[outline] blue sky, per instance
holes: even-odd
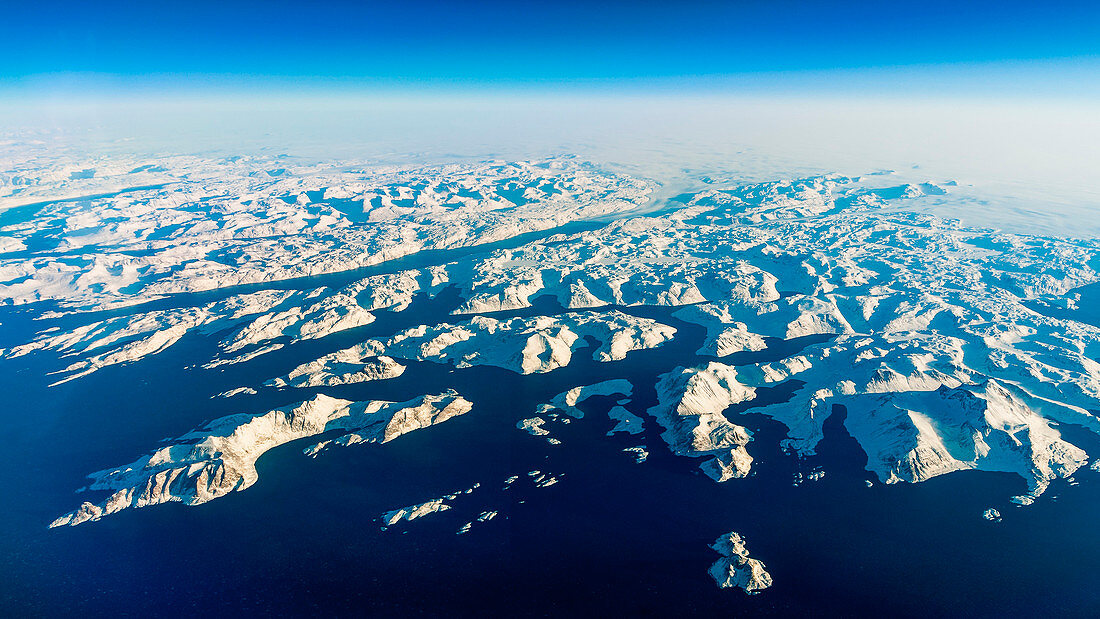
[[[965,67],[954,79],[962,83],[992,64],[1010,68],[1002,81],[1009,85],[1020,75],[1049,80],[1052,71],[1094,69],[1100,57],[1100,3],[987,1],[877,2],[600,2],[473,2],[416,0],[404,2],[212,2],[207,0],[146,2],[23,2],[5,7],[6,29],[0,40],[0,80],[8,84],[32,84],[62,76],[118,82],[201,80],[218,82],[289,83],[301,80],[342,83],[507,85],[539,83],[714,79],[724,76],[848,75],[884,70],[926,72],[937,67]]]

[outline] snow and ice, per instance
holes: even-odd
[[[50,203],[0,230],[0,302],[39,308],[37,334],[5,344],[0,356],[13,363],[35,354],[54,364],[50,381],[59,384],[111,367],[144,362],[187,341],[211,340],[210,356],[192,360],[197,372],[253,367],[306,340],[317,351],[220,395],[234,403],[256,400],[258,387],[310,390],[300,404],[221,418],[123,467],[92,473],[91,490],[111,493],[56,520],[54,526],[87,522],[124,509],[175,501],[196,505],[257,483],[256,458],[290,441],[316,436],[306,453],[315,456],[330,446],[382,442],[470,411],[471,403],[452,391],[401,402],[337,400],[322,390],[403,382],[416,364],[509,370],[523,376],[556,375],[590,359],[610,367],[694,333],[703,334],[695,360],[670,362],[653,384],[634,384],[621,373],[564,380],[508,423],[548,440],[547,422],[585,417],[580,405],[593,396],[611,399],[609,434],[657,432],[671,453],[699,460],[702,470],[717,482],[734,483],[752,473],[754,437],[741,411],[766,416],[785,427],[781,447],[800,459],[814,456],[834,414],[866,455],[866,470],[884,484],[917,483],[960,470],[1013,473],[1028,485],[1012,502],[1030,506],[1057,480],[1068,480],[1091,459],[1061,428],[1070,425],[1100,434],[1100,328],[1081,317],[1079,288],[1100,282],[1100,240],[1017,234],[969,227],[921,204],[954,204],[955,183],[894,179],[890,174],[817,176],[746,183],[713,179],[661,204],[650,205],[661,180],[612,172],[573,158],[428,166],[372,166],[362,162],[284,165],[286,174],[270,175],[271,159],[165,157],[152,169],[124,160],[97,164],[91,178],[78,163],[47,170],[20,169],[22,200],[123,190],[116,195]],[[710,571],[720,585],[759,591],[772,583],[761,562],[749,557],[741,537],[730,533],[714,545],[723,556]],[[414,303],[457,296],[436,318],[383,321],[411,314]],[[447,508],[442,498],[386,513],[396,521]],[[535,471],[528,476],[538,488],[556,484],[561,477]],[[768,388],[789,387],[790,397],[761,400]],[[805,469],[796,482],[820,480],[824,471]],[[622,406],[656,391],[656,404]],[[656,445],[628,449],[640,463]]]
[[[644,445],[640,446],[637,446],[625,448],[622,451],[632,455],[636,463],[640,464],[646,461],[649,455],[649,452]]]
[[[750,595],[759,593],[773,584],[772,577],[766,570],[764,563],[750,556],[743,537],[734,531],[720,536],[710,547],[723,556],[711,566],[709,572],[720,588],[738,587]]]
[[[296,405],[273,410],[263,415],[236,414],[218,419],[129,464],[91,474],[89,490],[113,492],[106,500],[98,504],[86,501],[78,509],[55,520],[50,526],[76,525],[132,507],[143,507],[170,502],[198,505],[249,487],[259,481],[254,462],[264,453],[288,442],[333,431],[343,432],[335,439],[322,441],[306,449],[307,454],[314,455],[330,445],[347,445],[365,442],[388,442],[406,433],[440,423],[469,411],[472,405],[455,392],[426,396],[402,403],[379,401],[354,402],[321,395]]]

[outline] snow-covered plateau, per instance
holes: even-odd
[[[1015,503],[1032,504],[1057,480],[1069,478],[1091,459],[1062,429],[1069,426],[1100,435],[1100,327],[1079,313],[1080,288],[1100,282],[1100,240],[1032,236],[968,227],[915,208],[929,201],[950,205],[954,181],[903,182],[888,172],[856,177],[825,175],[747,184],[708,179],[673,197],[659,192],[663,181],[612,172],[574,157],[416,167],[373,167],[366,163],[301,164],[272,157],[217,159],[168,157],[152,162],[108,159],[0,174],[0,302],[36,311],[37,333],[0,351],[11,364],[31,355],[51,360],[56,385],[110,367],[142,362],[188,339],[211,338],[210,356],[192,360],[203,372],[259,362],[293,344],[309,340],[320,353],[225,394],[245,408],[258,391],[310,390],[313,398],[275,410],[244,412],[215,420],[126,465],[92,473],[89,490],[110,493],[55,520],[51,526],[81,524],[125,509],[171,502],[198,505],[257,483],[255,463],[260,454],[292,441],[311,437],[310,456],[332,446],[385,441],[477,409],[458,393],[426,386],[417,398],[403,402],[343,400],[325,394],[326,389],[400,379],[411,366],[494,367],[535,379],[583,364],[608,367],[668,348],[689,327],[704,335],[692,360],[659,368],[654,406],[623,408],[643,389],[620,375],[593,377],[507,419],[482,418],[546,436],[546,415],[558,411],[579,419],[586,399],[610,400],[611,440],[652,431],[648,449],[630,447],[640,462],[663,441],[671,453],[695,459],[714,483],[735,484],[754,472],[754,434],[743,412],[766,416],[786,428],[781,447],[795,458],[814,457],[829,417],[843,413],[843,426],[866,455],[866,469],[884,483],[919,482],[960,470],[1014,473],[1028,485]],[[710,570],[718,584],[760,592],[772,579],[732,532],[712,546],[723,556]],[[386,512],[387,525],[448,508],[441,500]],[[763,389],[790,386],[788,398],[755,402]],[[792,353],[767,362],[755,355],[793,343]],[[414,309],[431,302],[445,308],[432,319]]]

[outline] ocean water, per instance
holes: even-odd
[[[514,424],[565,388],[623,377],[636,386],[629,410],[640,414],[655,403],[655,377],[680,365],[698,364],[703,328],[675,320],[670,308],[618,308],[676,326],[677,338],[661,348],[632,352],[623,362],[597,363],[582,349],[569,366],[543,375],[522,376],[497,368],[415,363],[398,379],[339,387],[296,390],[261,389],[257,395],[213,400],[209,396],[239,385],[256,385],[320,354],[411,325],[449,320],[458,295],[449,290],[399,313],[381,312],[373,324],[315,341],[293,343],[252,363],[209,370],[194,365],[214,352],[218,336],[191,335],[159,355],[50,388],[47,373],[66,363],[45,353],[0,363],[4,509],[0,511],[0,607],[10,616],[108,615],[287,614],[410,616],[801,614],[850,616],[1021,615],[1096,616],[1100,599],[1094,580],[1100,566],[1094,520],[1100,506],[1100,474],[1083,469],[1076,487],[1057,481],[1035,506],[1014,509],[1006,499],[1027,489],[1023,479],[1009,474],[955,473],[915,485],[867,486],[866,457],[843,427],[843,408],[831,414],[818,455],[801,461],[778,450],[783,427],[751,410],[753,405],[784,400],[798,383],[780,384],[726,413],[754,431],[754,475],[719,485],[697,471],[698,460],[670,455],[652,422],[644,435],[607,437],[612,397],[588,400],[584,419],[548,425],[560,446],[517,430]],[[258,413],[320,393],[352,399],[407,399],[453,387],[475,404],[470,413],[387,443],[330,449],[313,459],[300,453],[310,438],[271,450],[258,461],[258,484],[196,508],[173,504],[124,512],[80,527],[47,529],[50,520],[78,506],[86,473],[126,463],[203,422],[237,411]],[[745,535],[751,554],[765,562],[776,583],[759,596],[718,589],[706,570],[718,556],[707,545],[730,529]],[[452,510],[381,530],[377,518],[384,511],[468,488],[477,481],[481,488],[456,500]],[[724,359],[734,364],[783,358],[820,339],[807,338]],[[29,314],[3,309],[4,347],[30,335]],[[533,469],[563,476],[557,485],[536,489],[525,474]],[[500,510],[499,517],[458,536],[457,529],[484,510]],[[1062,428],[1091,454],[1100,454],[1095,434]],[[499,317],[562,311],[545,298],[531,309],[495,314]],[[793,475],[820,467],[828,473],[821,481],[792,485]],[[639,465],[622,448],[645,444],[651,456]],[[1002,510],[1004,522],[988,523],[980,514],[990,506]],[[522,479],[505,492],[502,480],[514,474]]]

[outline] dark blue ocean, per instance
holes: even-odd
[[[670,455],[652,426],[643,436],[606,436],[611,398],[590,399],[583,420],[549,426],[563,444],[554,447],[513,427],[556,393],[573,386],[614,378],[629,378],[637,388],[628,409],[640,414],[655,403],[655,377],[680,365],[698,363],[703,329],[672,319],[668,309],[622,309],[668,322],[679,329],[675,341],[659,349],[634,352],[621,362],[597,363],[581,350],[570,366],[544,375],[522,376],[492,367],[461,369],[416,362],[397,380],[312,390],[261,389],[259,395],[211,400],[213,394],[285,373],[302,361],[405,326],[442,321],[457,299],[450,290],[362,328],[314,341],[296,343],[245,365],[203,370],[220,336],[190,336],[165,352],[132,365],[112,367],[50,389],[47,373],[68,364],[48,353],[0,362],[0,489],[0,614],[11,616],[371,615],[376,616],[681,615],[960,616],[1096,616],[1100,610],[1100,539],[1094,524],[1100,509],[1100,474],[1082,470],[1077,487],[1057,482],[1035,506],[1014,509],[1006,499],[1027,489],[1022,479],[1009,474],[955,473],[922,484],[866,487],[865,456],[844,429],[842,408],[830,417],[819,455],[801,462],[777,449],[783,427],[752,412],[752,405],[786,399],[797,382],[761,391],[760,400],[727,413],[755,432],[753,477],[718,484],[699,473],[696,460]],[[453,387],[476,404],[471,413],[384,444],[330,449],[314,460],[300,453],[311,439],[273,449],[258,461],[258,484],[196,508],[176,504],[129,510],[93,523],[50,530],[47,523],[79,505],[86,473],[130,462],[170,438],[233,411],[258,413],[323,392],[340,398],[403,400]],[[707,545],[730,529],[745,535],[752,554],[765,562],[776,584],[757,597],[717,588],[706,571],[717,556]],[[469,487],[477,481],[482,487],[454,502],[454,509],[380,531],[379,513]],[[31,337],[31,314],[7,308],[0,315],[0,348]],[[723,360],[737,364],[780,358],[821,339],[804,339]],[[535,488],[524,475],[533,468],[564,476],[554,487]],[[456,530],[483,510],[500,510],[500,516],[459,537]],[[1100,456],[1100,440],[1065,426],[1069,439]],[[792,475],[820,467],[828,473],[823,480],[792,486]],[[622,448],[647,444],[650,458],[638,465]],[[988,523],[980,514],[991,505],[1003,511],[1003,523]],[[36,322],[34,327],[71,326],[91,317]],[[538,308],[498,316],[561,311],[543,301]],[[523,478],[506,492],[501,482],[514,474]],[[187,304],[211,294],[161,302]]]

